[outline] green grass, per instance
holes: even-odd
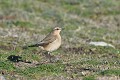
[[[17,21],[13,23],[15,26],[26,27],[33,27],[34,25],[29,22]]]
[[[109,79],[112,76],[119,76],[120,74],[119,68],[120,62],[119,64],[120,54],[120,27],[120,12],[119,8],[120,0],[108,0],[110,1],[104,0],[63,0],[26,0],[28,1],[20,0],[0,0],[0,75],[4,75],[6,79],[17,80],[15,79],[26,80],[37,80],[44,79],[58,80],[69,79],[82,80],[80,79],[87,80],[94,80],[100,77],[108,76]],[[48,59],[44,55],[44,51],[38,48],[34,48],[22,49],[23,46],[32,44],[38,42],[44,38],[51,30],[54,26],[58,26],[64,28],[61,33],[62,37],[62,46],[56,51],[50,54],[60,58],[60,61],[52,63],[47,63]],[[89,41],[103,41],[107,43],[111,44],[115,46],[115,48],[108,47],[94,46],[88,44]],[[18,60],[24,60],[19,62],[13,60],[13,61],[8,58],[12,56],[18,57]]]
[[[58,64],[43,64],[36,67],[28,68],[27,68],[24,70],[19,70],[19,68],[16,72],[23,75],[24,77],[24,75],[32,78],[36,78],[36,77],[39,73],[39,78],[41,74],[42,77],[43,73],[45,75],[60,75],[58,74],[63,73],[64,65]]]
[[[82,79],[84,80],[96,80],[94,76],[87,76]]]
[[[1,66],[0,64],[0,69],[2,70],[13,71],[15,68],[13,64],[8,61],[4,62],[0,62]]]
[[[103,75],[110,75],[108,76],[113,75],[119,76],[120,74],[120,70],[118,69],[111,69],[103,71],[100,73]]]

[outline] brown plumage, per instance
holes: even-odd
[[[60,47],[61,43],[61,38],[60,34],[61,28],[57,27],[55,27],[43,40],[38,43],[28,46],[26,47],[40,47],[44,50],[49,51],[47,52],[51,52],[58,49]]]

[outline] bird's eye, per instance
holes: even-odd
[[[59,28],[54,29],[57,30],[59,30]]]

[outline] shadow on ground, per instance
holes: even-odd
[[[21,56],[12,55],[8,56],[7,60],[8,59],[9,61],[16,62],[22,62],[26,63],[30,63],[32,62],[23,60]]]

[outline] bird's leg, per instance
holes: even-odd
[[[52,52],[47,51],[46,53],[45,51],[45,56],[49,61],[50,62],[51,62],[52,56],[49,54]]]
[[[49,51],[47,52],[46,52],[45,56],[47,56],[45,57],[49,59],[49,62],[54,62],[52,60],[53,56],[49,54],[52,52]]]
[[[51,52],[48,52],[49,60],[51,63],[59,61],[59,58],[55,57],[54,55],[50,55]]]
[[[45,57],[49,59],[49,63],[50,61],[51,63],[59,61],[59,58],[56,57],[52,55],[49,54],[52,52],[46,52]]]
[[[49,56],[51,52],[49,51],[47,53]]]
[[[52,52],[47,51],[45,54],[46,57],[49,58],[51,57],[50,53]]]

